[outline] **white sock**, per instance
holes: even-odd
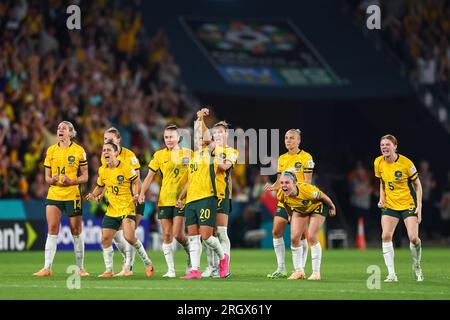
[[[281,272],[285,272],[286,271],[285,262],[285,246],[284,239],[282,238],[274,238],[273,241],[274,248],[276,256],[278,267],[277,271]]]
[[[308,241],[306,239],[302,239],[304,240],[301,240],[302,252],[302,266],[303,270],[305,268],[308,256]]]
[[[113,260],[114,250],[112,246],[105,248],[103,248],[103,254],[106,272],[113,272]]]
[[[113,241],[118,250],[122,256],[124,261],[126,260],[126,254],[128,242],[125,239],[123,234],[123,230],[118,230],[113,238]]]
[[[218,226],[217,228],[217,232],[218,238],[222,247],[224,252],[229,256],[229,261],[231,260],[230,251],[231,245],[230,240],[228,236],[227,229],[227,227],[223,226]]]
[[[421,242],[419,239],[419,243],[416,245],[411,242],[410,243],[410,249],[414,264],[420,264],[421,260],[421,255],[422,251],[421,246]]]
[[[198,271],[200,267],[200,259],[202,250],[201,237],[200,235],[193,235],[195,236],[190,236],[188,237],[189,241],[190,257],[192,266],[191,265],[191,270],[196,270]]]
[[[395,274],[394,259],[394,249],[392,241],[388,241],[390,242],[382,242],[383,254],[384,260],[388,270],[389,275],[390,274]]]
[[[84,241],[82,235],[78,235],[80,236],[73,236],[74,244],[74,251],[75,253],[77,266],[81,269],[79,270],[84,270],[84,254],[85,250],[84,245]]]
[[[213,249],[216,254],[218,255],[220,260],[224,259],[224,255],[225,253],[219,241],[216,237],[212,236],[205,240],[204,241],[209,247]]]
[[[298,247],[293,247],[291,246],[292,257],[293,261],[294,269],[296,272],[302,272],[304,271],[303,266],[302,255],[303,257],[303,250],[302,246]]]
[[[212,248],[211,248],[207,245],[206,245],[205,241],[202,241],[203,250],[207,251],[206,252],[206,254],[208,266],[212,268],[214,265],[214,260],[213,262],[214,257],[213,256],[213,252]]]
[[[52,266],[52,265],[56,251],[57,245],[57,235],[52,235],[48,234],[45,246],[45,263],[44,268],[51,270]]]
[[[134,247],[135,251],[136,252],[138,253],[145,266],[145,267],[149,267],[151,265],[151,261],[148,256],[146,251],[139,239],[138,239],[134,245],[131,246]]]
[[[175,270],[174,265],[174,260],[173,249],[172,244],[163,243],[162,247],[164,255],[168,268],[169,271],[173,271]]]
[[[129,254],[129,264],[131,268],[134,264],[136,255],[136,250],[134,246],[128,243],[127,242],[127,247]]]
[[[322,256],[322,250],[320,242],[317,242],[315,245],[311,246],[311,253],[312,267],[313,273],[320,273],[321,260]]]
[[[187,240],[186,243],[182,244],[184,243],[179,242],[183,247],[188,257],[190,256],[189,244],[189,240]]]

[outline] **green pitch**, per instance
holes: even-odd
[[[409,249],[396,249],[395,255],[398,283],[381,283],[381,288],[370,290],[367,286],[368,273],[367,268],[371,265],[378,265],[381,270],[381,280],[385,278],[386,272],[381,251],[373,249],[365,251],[349,250],[324,250],[322,265],[322,280],[318,282],[304,280],[268,279],[265,275],[275,270],[275,257],[272,250],[232,250],[232,277],[228,279],[208,279],[194,280],[164,279],[160,276],[167,271],[162,252],[149,252],[155,266],[155,274],[153,278],[145,278],[142,264],[137,256],[134,270],[135,276],[127,278],[96,278],[104,270],[102,253],[87,251],[85,265],[92,276],[81,279],[81,288],[69,290],[66,285],[68,276],[65,269],[75,261],[73,252],[57,252],[54,263],[54,276],[46,278],[39,278],[30,276],[42,267],[44,257],[43,252],[0,253],[0,299],[184,299],[297,299],[450,299],[450,249],[432,249],[424,248],[422,265],[425,278],[423,283],[415,282],[411,267],[411,259]],[[176,251],[176,264],[177,276],[182,276],[185,269],[185,251]],[[115,251],[115,272],[120,270],[120,255]],[[287,248],[286,259],[289,272],[292,268],[290,250]],[[311,273],[310,258],[309,256],[306,271],[307,277]],[[203,257],[202,268],[206,265]]]

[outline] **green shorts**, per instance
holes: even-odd
[[[312,212],[311,211],[310,215],[315,214],[321,215],[326,218],[327,217],[329,216],[330,207],[327,204],[323,203],[321,205]]]
[[[289,217],[287,212],[285,208],[280,206],[277,206],[276,212],[275,216],[278,216],[284,218],[284,219],[289,221]]]
[[[71,200],[65,201],[46,199],[45,204],[45,206],[51,205],[55,206],[63,213],[65,212],[68,216],[69,217],[82,216],[82,201],[80,200]]]
[[[144,213],[145,206],[145,202],[141,204],[138,203],[136,206],[136,209],[135,210],[136,214],[143,215]]]
[[[218,199],[217,209],[217,213],[226,214],[230,214],[232,210],[232,203],[231,205],[232,200],[230,199]]]
[[[212,227],[215,227],[216,223],[217,209],[218,198],[214,196],[194,201],[186,204],[185,208],[186,226],[195,225],[204,225]]]
[[[118,231],[120,228],[124,218],[128,218],[134,220],[132,221],[136,221],[136,216],[134,215],[129,215],[117,217],[113,217],[105,215],[102,222],[102,228],[108,229],[112,229]]]
[[[174,206],[160,206],[162,207],[158,207],[158,218],[161,219],[173,219],[174,217],[179,216],[184,217],[184,211],[185,207],[184,207],[180,209]]]
[[[405,219],[409,217],[416,216],[415,212],[416,208],[412,208],[404,210],[395,210],[387,208],[382,208],[381,211],[382,215],[386,215],[391,216],[396,218],[405,220]]]

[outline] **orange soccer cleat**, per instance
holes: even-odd
[[[312,273],[310,277],[309,276],[308,280],[314,280],[316,281],[321,280],[320,273],[314,272],[316,273]]]
[[[52,271],[48,269],[44,268],[39,271],[33,274],[33,276],[37,276],[41,277],[52,276]]]
[[[294,280],[305,279],[305,275],[304,272],[300,271],[296,271],[287,279]]]
[[[153,276],[154,270],[153,265],[151,265],[147,267],[146,268],[145,270],[147,277],[151,277]]]
[[[110,272],[106,271],[97,277],[101,278],[104,277],[106,278],[108,277],[112,277],[114,276],[113,272]]]

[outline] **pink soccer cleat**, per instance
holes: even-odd
[[[181,279],[201,279],[201,274],[199,270],[192,270],[186,275],[179,278]]]
[[[229,272],[229,257],[225,252],[224,256],[225,257],[221,260],[219,265],[220,269],[219,274],[220,274],[220,278],[224,278],[228,276]]]

